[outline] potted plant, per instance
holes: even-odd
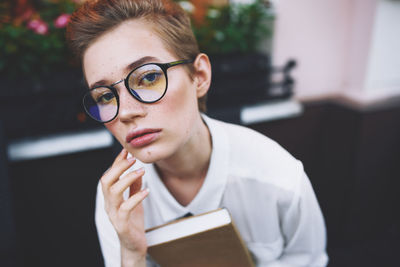
[[[74,63],[65,41],[65,29],[71,13],[80,5],[80,0],[7,0],[0,3],[0,32],[0,50],[2,54],[0,58],[0,79],[1,83],[0,96],[0,111],[5,122],[6,134],[11,138],[36,135],[57,131],[80,128],[86,117],[81,112],[80,93],[84,85],[80,69]]]
[[[0,4],[0,10],[2,14],[10,14],[0,18],[0,49],[3,53],[0,59],[0,77],[16,80],[28,80],[35,83],[40,83],[55,73],[70,70],[73,66],[70,53],[67,48],[65,40],[65,28],[68,22],[70,15],[79,3],[79,1],[67,0],[49,0],[35,1],[19,0],[17,1],[5,1]]]
[[[211,3],[198,12],[199,4],[195,1],[193,7],[186,1],[180,1],[181,5],[191,14],[193,29],[201,51],[207,53],[210,57],[213,70],[213,79],[208,99],[208,106],[229,106],[255,102],[265,98],[271,70],[270,61],[270,49],[273,30],[274,13],[270,2],[265,0],[255,0],[245,3],[220,3],[216,5]]]

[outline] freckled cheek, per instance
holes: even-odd
[[[167,91],[164,97],[166,101],[166,108],[170,111],[180,111],[187,110],[191,108],[194,102],[196,106],[196,95],[195,89],[192,83],[188,81],[188,77],[186,77],[181,80],[177,79],[170,83]]]
[[[194,117],[195,112],[197,109],[196,95],[190,92],[189,90],[194,90],[193,87],[185,83],[181,82],[180,87],[174,87],[176,86],[171,84],[167,92],[157,108],[159,108],[157,115],[161,117],[162,124],[166,127],[165,130],[171,145],[178,143],[185,143],[190,134],[193,127]]]

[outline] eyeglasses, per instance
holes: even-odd
[[[143,103],[154,103],[160,100],[166,93],[168,86],[167,70],[170,68],[178,65],[192,63],[194,60],[181,60],[163,64],[159,63],[148,63],[135,68],[124,78],[107,86],[100,85],[88,90],[83,97],[83,105],[87,114],[92,118],[97,121],[104,123],[110,122],[118,115],[119,105],[119,97],[117,91],[114,86],[124,81],[125,86],[129,92],[134,98]]]

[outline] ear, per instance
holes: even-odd
[[[194,64],[195,71],[194,76],[194,81],[196,85],[197,94],[197,98],[199,98],[203,96],[208,92],[211,82],[211,74],[212,76],[211,65],[209,59],[207,55],[203,53],[200,53],[196,58],[193,64]]]

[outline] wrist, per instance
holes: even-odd
[[[139,267],[146,266],[146,253],[135,252],[125,248],[121,247],[121,266],[124,267]]]

